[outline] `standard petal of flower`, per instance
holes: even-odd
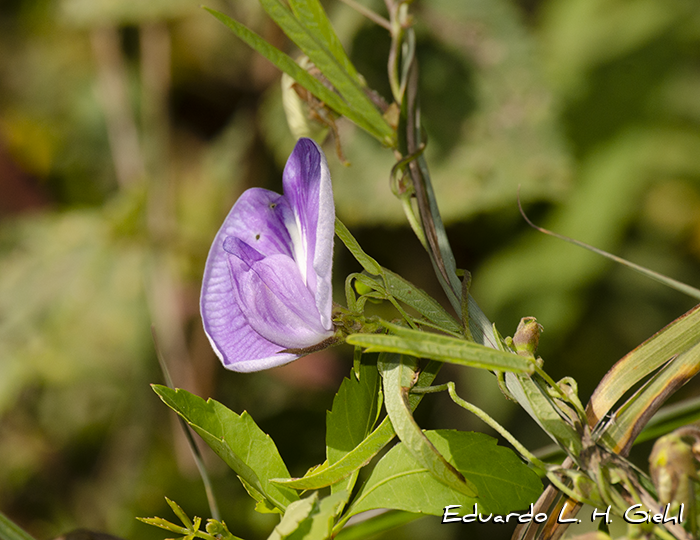
[[[332,287],[331,278],[335,213],[330,175],[325,156],[316,143],[310,139],[300,139],[290,157],[285,168],[283,177],[284,197],[289,203],[294,214],[301,239],[291,238],[297,244],[295,253],[302,251],[306,264],[304,277],[309,288],[314,294],[324,329],[331,330]]]
[[[243,193],[236,203],[227,217],[221,229],[226,236],[239,238],[264,255],[283,254],[293,257],[292,248],[292,243],[289,232],[285,223],[294,219],[292,210],[285,197],[274,192],[260,188],[251,188]]]
[[[234,292],[238,304],[251,327],[264,338],[285,348],[306,348],[317,344],[333,334],[324,328],[313,296],[303,282],[295,261],[284,255],[277,255],[261,258],[251,255],[251,248],[244,245],[239,241],[227,246],[227,251],[234,253],[228,256],[234,283]]]

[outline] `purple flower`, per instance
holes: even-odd
[[[319,146],[310,139],[299,139],[288,160],[283,175],[284,196],[259,187],[246,190],[234,205],[215,238],[207,259],[203,281],[200,306],[205,331],[217,355],[227,369],[243,372],[257,371],[285,364],[300,356],[284,350],[310,348],[333,336],[331,273],[335,214],[330,176],[325,156]]]

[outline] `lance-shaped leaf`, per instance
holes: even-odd
[[[462,329],[458,322],[436,301],[432,297],[397,274],[383,267],[363,250],[357,241],[341,221],[336,218],[336,233],[346,247],[369,275],[363,277],[357,276],[364,283],[382,294],[387,300],[390,296],[412,308],[439,328],[447,332],[462,334]]]
[[[365,93],[355,70],[344,53],[340,54],[341,47],[336,37],[331,42],[325,41],[331,33],[335,35],[321,7],[310,0],[295,2],[296,11],[302,18],[300,19],[284,4],[278,0],[261,0],[264,9],[288,36],[309,58],[323,74],[339,94],[325,87],[320,81],[298,66],[294,60],[271,45],[258,35],[240,23],[221,13],[207,9],[216,17],[233,31],[236,35],[286,73],[328,106],[349,119],[383,143],[391,146],[395,133]],[[318,33],[319,27],[323,32]]]
[[[527,375],[512,373],[505,373],[505,380],[508,391],[523,408],[554,441],[575,460],[582,449],[581,437],[571,424],[570,420],[557,405],[542,384]]]
[[[393,333],[389,335],[381,334],[352,334],[347,337],[347,342],[354,345],[365,347],[367,352],[389,352],[427,358],[443,362],[497,371],[512,372],[532,373],[533,367],[530,361],[523,357],[510,353],[493,349],[476,343],[457,338],[409,329],[389,323],[381,323]]]
[[[664,402],[667,398],[685,384],[700,371],[700,342],[671,360],[625,403],[612,417],[609,422],[603,422],[600,431],[594,431],[594,436],[600,434],[600,440],[616,453],[626,456],[636,438],[648,421]]]
[[[652,373],[674,356],[688,349],[700,341],[700,304],[668,325],[618,361],[608,372],[596,388],[592,396],[586,412],[589,420],[589,424],[593,426],[605,416],[623,395],[645,377]]]
[[[290,503],[300,499],[294,490],[269,482],[271,478],[289,477],[288,471],[272,439],[260,429],[246,412],[238,415],[220,403],[211,399],[205,401],[201,398],[181,389],[174,390],[160,385],[152,385],[154,390],[168,406],[180,415],[202,438],[235,472],[248,488],[252,489],[270,502],[275,507],[283,511]]]
[[[365,252],[344,224],[340,220],[336,218],[335,225],[335,232],[349,251],[362,266],[366,272],[372,275],[382,275],[382,268],[380,264]]]
[[[451,464],[445,458],[425,436],[413,417],[408,398],[408,393],[415,383],[416,371],[416,359],[412,357],[405,357],[394,354],[384,354],[379,357],[378,367],[382,375],[386,409],[395,431],[409,452],[419,464],[428,470],[434,477],[447,486],[456,491],[470,497],[478,497],[478,491],[472,482],[468,480]]]
[[[324,154],[318,145],[310,139],[300,139],[290,157],[283,173],[284,195],[260,188],[252,188],[244,192],[229,213],[214,240],[208,256],[203,280],[200,304],[204,329],[217,355],[227,369],[244,372],[257,371],[287,363],[300,356],[287,349],[306,349],[316,346],[333,335],[331,274],[335,215],[330,175]]]
[[[401,302],[414,309],[428,320],[443,330],[457,334],[462,334],[462,329],[458,322],[432,297],[397,274],[385,268],[382,268],[382,277],[388,294]]]
[[[34,538],[22,529],[1,512],[0,513],[0,540],[35,540]]]

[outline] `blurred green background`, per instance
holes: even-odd
[[[254,185],[280,190],[283,165],[294,143],[282,110],[279,73],[191,0],[3,0],[0,4],[0,509],[41,540],[83,527],[132,539],[164,538],[165,533],[134,520],[134,516],[172,517],[163,496],[176,500],[190,515],[209,516],[203,491],[177,423],[147,385],[161,381],[151,330],[178,386],[221,401],[236,411],[247,410],[273,438],[295,476],[324,459],[324,414],[342,377],[349,371],[349,349],[342,347],[316,354],[285,367],[260,374],[235,374],[221,369],[200,327],[198,297],[202,270],[211,239],[239,193]],[[459,266],[474,272],[472,294],[504,335],[512,334],[521,316],[536,316],[545,328],[540,350],[550,375],[576,377],[584,402],[611,363],[693,305],[693,301],[582,250],[530,230],[517,211],[517,191],[534,221],[696,286],[700,283],[700,5],[696,0],[424,0],[415,3],[424,121],[429,135],[428,162]],[[330,141],[326,146],[339,214],[369,252],[385,265],[442,299],[427,256],[412,235],[388,186],[392,154],[342,120],[337,127],[349,167],[342,166]],[[343,42],[370,85],[389,99],[386,69],[389,35],[336,0],[324,3]],[[460,392],[504,422],[532,449],[548,443],[545,437],[499,394],[490,375],[472,370],[445,369],[442,376],[458,380]],[[235,535],[265,538],[276,518],[254,513],[252,502],[226,466],[207,455],[224,518]],[[294,53],[254,0],[213,0],[206,5],[235,16],[278,47]],[[485,429],[441,397],[426,401],[418,416],[424,427]],[[429,518],[387,537],[460,537],[464,528],[438,526],[438,518]],[[345,275],[358,267],[340,245],[336,247],[335,277],[339,302]],[[475,527],[469,537],[495,537]],[[695,381],[682,394],[699,394]],[[362,0],[381,12],[383,2]]]

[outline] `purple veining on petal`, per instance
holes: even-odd
[[[201,309],[205,331],[214,349],[226,367],[237,371],[256,371],[283,364],[298,358],[294,354],[280,352],[288,348],[307,348],[319,343],[332,335],[331,309],[332,305],[331,274],[335,215],[330,177],[325,157],[319,147],[310,139],[300,139],[285,167],[283,182],[284,196],[259,188],[248,189],[237,201],[216,236],[209,253],[202,286]]]

